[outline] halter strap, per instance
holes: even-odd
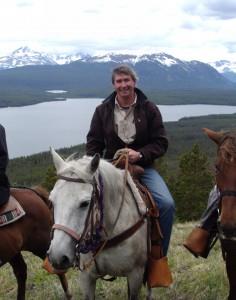
[[[79,235],[74,231],[68,227],[65,226],[60,224],[55,224],[52,226],[52,230],[57,229],[63,231],[73,238],[75,241],[79,241],[81,239],[81,235]]]
[[[236,197],[236,191],[230,190],[227,190],[220,192],[220,199],[221,201],[223,197],[227,196],[232,197]]]
[[[58,175],[57,178],[60,179],[71,182],[84,183],[90,183],[88,182],[87,182],[80,178],[76,178],[68,177],[62,175]]]

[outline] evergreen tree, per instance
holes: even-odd
[[[45,178],[42,184],[42,186],[48,190],[49,191],[51,191],[53,188],[57,179],[56,171],[55,170],[54,166],[50,165],[52,166],[49,166],[46,173]]]
[[[198,144],[194,144],[191,150],[185,153],[180,156],[179,165],[179,170],[178,175],[172,186],[172,190],[176,203],[177,213],[177,217],[180,221],[184,221],[193,220],[199,219],[203,211],[206,207],[209,193],[213,185],[213,177],[210,171],[207,155],[201,151]]]

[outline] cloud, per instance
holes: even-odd
[[[27,0],[23,1],[18,1],[15,3],[16,7],[22,8],[29,7],[33,6],[33,2],[30,0],[27,1]],[[13,3],[14,5],[14,0]],[[9,0],[11,1],[13,0]]]
[[[164,0],[145,0],[145,3],[134,0],[125,1],[115,0],[95,0],[91,1],[73,0],[2,0],[4,3],[0,20],[0,27],[5,29],[0,31],[1,55],[6,51],[25,45],[47,52],[77,52],[81,51],[92,53],[113,51],[140,53],[166,52],[173,55],[177,55],[182,59],[206,59],[210,54],[222,58],[227,58],[228,55],[232,56],[236,39],[236,0]]]
[[[189,0],[191,1],[186,1],[183,5],[184,11],[192,15],[196,15],[204,17],[211,17],[224,20],[236,18],[236,1],[234,0],[210,0],[206,1],[202,0],[195,2],[197,1]]]
[[[236,51],[236,42],[226,42],[225,45],[227,48],[230,54],[231,53],[235,53]]]

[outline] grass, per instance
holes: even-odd
[[[194,226],[194,223],[187,223],[181,224],[179,223],[174,226],[169,254],[169,261],[174,281],[171,287],[154,289],[154,299],[159,300],[226,300],[228,292],[228,283],[224,264],[218,241],[207,259],[200,258],[196,259],[182,246],[182,242]],[[41,267],[41,260],[26,252],[23,253],[28,266],[28,272],[26,300],[57,300],[64,299],[63,291],[56,276],[48,275]],[[127,299],[126,282],[125,278],[120,278],[112,282],[106,282],[99,280],[97,283],[96,300],[122,300]],[[16,299],[16,282],[12,271],[9,265],[4,265],[0,271],[0,300]],[[79,271],[73,269],[68,272],[69,285],[75,299],[82,299],[79,289],[78,282]],[[142,288],[140,299],[145,299],[145,288]]]

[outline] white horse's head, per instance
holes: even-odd
[[[53,160],[55,166],[58,179],[50,195],[50,198],[53,204],[54,210],[54,221],[56,225],[54,225],[53,238],[48,252],[49,258],[53,266],[58,269],[66,269],[74,264],[75,257],[75,246],[77,242],[84,230],[88,213],[96,185],[98,174],[97,170],[99,165],[100,159],[99,155],[95,155],[94,157],[86,157],[76,160],[63,160],[55,150],[51,149]]]

